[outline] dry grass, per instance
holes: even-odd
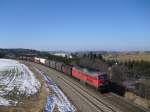
[[[109,60],[115,60],[122,61],[122,62],[131,60],[142,61],[140,60],[149,61],[150,63],[150,54],[142,53],[138,53],[140,54],[125,54],[111,55],[111,54],[104,56],[104,59]]]
[[[125,97],[126,98],[135,103],[145,108],[150,108],[150,100],[145,99],[138,96],[133,93],[130,92],[126,92]]]

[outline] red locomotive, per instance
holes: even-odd
[[[104,88],[103,89],[107,86],[109,82],[108,81],[107,74],[103,72],[93,70],[89,70],[85,68],[77,67],[73,67],[72,70],[72,76],[84,82],[85,83],[86,83],[96,88],[96,89],[100,89]]]

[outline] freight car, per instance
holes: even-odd
[[[55,69],[56,67],[56,62],[51,60],[50,61],[50,68],[51,68]]]
[[[72,76],[72,66],[70,65],[63,64],[62,67],[62,71],[64,74]]]
[[[45,65],[48,67],[50,67],[50,60],[45,60]]]
[[[40,58],[35,57],[34,60],[35,63],[40,63]]]
[[[60,72],[62,72],[62,67],[63,63],[59,62],[56,62],[56,70]]]

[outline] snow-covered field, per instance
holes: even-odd
[[[40,82],[38,81],[34,75],[29,69],[26,65],[19,63],[18,61],[6,59],[0,59],[0,105],[8,106],[11,105],[16,105],[17,101],[18,103],[17,99],[12,98],[12,96],[30,96],[35,94],[36,93],[37,93],[41,86]]]

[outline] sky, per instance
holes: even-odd
[[[116,50],[127,51],[131,51],[138,50],[142,51],[146,50],[150,50],[150,0],[0,0],[0,48],[24,48],[42,50],[47,50],[51,51],[56,50],[75,51],[90,50],[103,50],[112,51]]]

